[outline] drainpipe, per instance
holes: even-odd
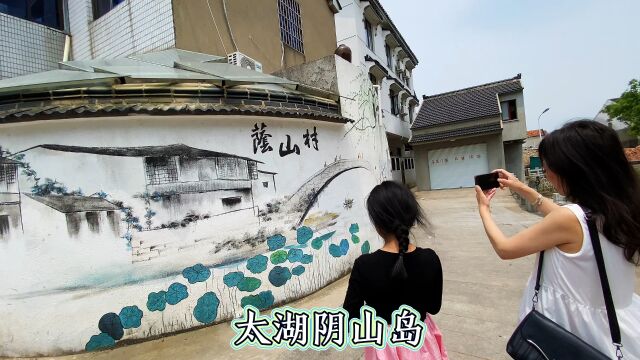
[[[71,37],[70,35],[66,35],[65,38],[65,43],[64,47],[63,60],[64,62],[69,61],[69,59],[71,48]]]

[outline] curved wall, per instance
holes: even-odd
[[[294,300],[320,289],[348,272],[355,258],[381,246],[364,210],[365,197],[371,187],[389,175],[385,129],[373,112],[376,100],[366,74],[338,58],[343,115],[355,121],[346,125],[301,119],[237,116],[146,116],[38,121],[0,125],[0,169],[5,171],[0,180],[0,273],[5,274],[0,282],[0,356],[51,355],[105,349],[126,340],[133,341],[226,321],[239,314],[247,303],[264,310]]]

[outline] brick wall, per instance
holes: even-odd
[[[93,22],[91,0],[69,0],[69,12],[71,33],[73,37],[73,59],[78,60],[84,60],[96,58],[113,58],[175,47],[175,34],[174,30],[172,4],[171,0],[128,0],[118,6],[108,13]]]
[[[57,63],[63,60],[65,37],[63,32],[26,20],[0,13],[0,32],[1,36],[0,47],[0,79],[56,69],[58,68]]]

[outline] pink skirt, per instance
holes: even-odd
[[[365,360],[448,360],[448,356],[442,338],[442,334],[429,314],[424,321],[427,327],[423,346],[418,350],[414,351],[402,346],[398,346],[394,347],[388,346],[380,350],[373,348],[365,348]]]

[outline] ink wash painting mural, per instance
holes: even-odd
[[[338,58],[336,63],[342,96],[341,115],[354,121],[346,124],[309,119],[268,116],[202,114],[198,115],[95,117],[70,116],[65,119],[7,123],[0,123],[0,273],[4,274],[0,284],[0,356],[54,355],[110,348],[125,340],[137,341],[230,320],[248,304],[262,310],[293,301],[324,287],[347,273],[357,257],[382,245],[366,216],[365,196],[376,183],[389,177],[386,134],[376,111],[377,97],[365,73]]]

